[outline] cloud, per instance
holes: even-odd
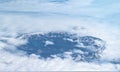
[[[99,1],[91,0],[83,0],[85,1],[81,0],[62,0],[61,2],[58,0],[33,0],[35,1],[31,0],[12,0],[9,2],[1,3],[0,6],[0,10],[1,12],[4,11],[3,14],[6,11],[16,11],[20,12],[18,11],[29,12],[27,13],[32,12],[39,12],[37,13],[41,12],[54,13],[63,14],[75,16],[90,16],[100,18],[100,19],[109,18],[108,16],[113,14],[115,13],[119,13],[120,1],[118,0],[113,0],[115,1],[110,0],[102,1],[104,0]]]
[[[75,33],[82,36],[87,35],[95,36],[96,37],[101,38],[107,42],[107,48],[106,48],[102,57],[102,59],[109,60],[115,59],[119,58],[120,53],[118,52],[120,51],[119,48],[119,28],[118,28],[115,26],[109,26],[109,24],[103,22],[99,23],[99,21],[93,20],[93,21],[88,19],[87,22],[85,19],[85,21],[81,19],[81,20],[77,18],[71,18],[64,16],[56,16],[58,15],[52,16],[44,16],[38,17],[26,15],[14,15],[10,14],[6,15],[7,14],[2,14],[0,18],[3,19],[0,21],[1,23],[1,28],[0,33],[2,37],[7,37],[6,40],[13,46],[21,44],[22,43],[18,40],[20,39],[16,39],[17,34],[22,33],[41,33],[53,31],[65,31]],[[15,71],[32,71],[37,70],[35,71],[44,70],[62,70],[60,71],[64,70],[68,71],[69,70],[73,71],[82,70],[103,70],[108,71],[110,70],[115,71],[116,69],[112,63],[105,63],[101,64],[93,63],[92,64],[84,62],[76,63],[74,62],[69,58],[65,60],[62,60],[58,58],[56,58],[53,60],[49,60],[47,61],[38,59],[37,56],[34,55],[31,57],[30,58],[25,56],[21,54],[23,52],[20,52],[20,54],[12,54],[3,50],[0,51],[1,54],[0,63],[1,61],[0,66],[3,68],[0,68],[0,70]],[[6,44],[0,43],[1,44],[0,46],[3,47],[7,45],[4,45]],[[117,67],[117,70],[119,70],[119,64],[118,65],[114,65]],[[10,50],[12,47],[8,45],[9,46],[7,46]],[[104,70],[103,67],[106,67]],[[82,67],[84,66],[85,68]],[[57,68],[56,66],[57,64]]]
[[[48,60],[46,61],[38,59],[37,56],[33,55],[30,57],[29,58],[27,57],[22,56],[22,57],[9,54],[10,53],[4,53],[3,55],[5,56],[1,56],[1,60],[2,62],[0,64],[1,68],[2,66],[1,70],[8,71],[80,71],[78,70],[85,71],[89,71],[87,70],[92,71],[116,71],[116,69],[113,64],[107,63],[100,64],[94,63],[79,62],[77,63],[71,60],[72,59],[67,59],[61,60],[63,59],[56,58],[52,60]],[[116,66],[116,67],[120,67],[118,66],[120,65]]]
[[[42,71],[46,70],[51,71],[55,70],[56,71],[67,71],[72,70],[70,71],[88,70],[95,71],[95,70],[99,71],[103,70],[104,71],[113,71],[120,70],[120,64],[115,64],[109,61],[115,60],[113,59],[119,60],[120,50],[120,33],[119,35],[120,31],[119,29],[120,25],[115,23],[119,23],[119,17],[115,17],[116,22],[113,21],[112,23],[110,22],[113,17],[115,13],[119,14],[119,4],[120,2],[116,0],[114,1],[115,2],[106,0],[104,3],[100,2],[96,2],[95,0],[71,0],[60,2],[56,0],[27,0],[12,0],[8,2],[7,1],[3,1],[5,2],[0,1],[0,70],[2,71],[6,70],[7,71],[38,71],[42,70]],[[84,62],[80,62],[76,63],[70,58],[63,60],[57,57],[56,58],[51,60],[52,59],[44,60],[38,59],[38,56],[34,55],[34,54],[29,57],[25,56],[24,52],[15,51],[19,53],[11,53],[3,49],[5,49],[5,48],[13,50],[15,50],[17,44],[18,45],[24,44],[27,42],[25,41],[17,38],[18,33],[19,34],[30,33],[44,33],[49,32],[52,31],[65,31],[73,33],[77,33],[80,36],[84,36],[88,35],[97,37],[102,39],[106,41],[107,44],[102,56],[101,57],[101,61],[99,62],[90,63]],[[7,40],[7,43],[3,42]],[[110,17],[112,18],[107,18]]]

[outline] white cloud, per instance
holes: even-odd
[[[25,56],[21,57],[16,55],[12,55],[8,53],[4,53],[3,55],[5,56],[1,56],[0,63],[1,61],[0,65],[2,68],[0,70],[9,71],[80,71],[78,70],[85,71],[116,71],[116,70],[113,64],[107,63],[103,64],[105,63],[101,64],[93,63],[79,62],[77,63],[73,61],[70,59],[65,59],[63,60],[59,58],[57,58],[50,60],[46,60],[48,61],[41,60],[35,57],[36,56],[32,57],[34,56],[27,58],[29,57],[23,57]],[[119,65],[118,66],[119,68]]]
[[[15,13],[22,13],[20,12],[27,13],[31,13],[31,14],[35,12],[38,12],[35,14],[41,14],[41,12],[46,13],[60,14],[74,16],[87,16],[96,17],[100,19],[105,19],[110,17],[107,17],[116,13],[119,13],[120,6],[118,5],[120,5],[120,1],[118,0],[111,1],[109,0],[102,1],[90,0],[68,0],[68,1],[64,3],[65,2],[60,3],[62,2],[52,2],[48,0],[11,0],[13,1],[2,3],[0,3],[0,12],[4,13],[5,12],[10,13],[14,12]],[[53,0],[56,1],[58,0]]]
[[[94,70],[102,71],[100,70],[107,71],[113,71],[120,70],[120,65],[118,64],[113,64],[109,62],[104,63],[93,63],[81,62],[77,63],[73,61],[69,56],[68,59],[63,60],[57,57],[53,60],[49,59],[47,61],[39,59],[38,60],[38,56],[34,55],[34,54],[29,57],[27,57],[21,52],[17,54],[12,54],[2,49],[6,47],[13,50],[16,45],[20,45],[26,43],[26,41],[16,38],[17,34],[22,33],[43,33],[53,31],[66,31],[74,33],[76,33],[81,36],[88,35],[94,36],[102,39],[106,41],[107,43],[106,48],[101,58],[103,58],[101,60],[105,61],[103,60],[109,61],[115,59],[119,59],[120,53],[120,43],[120,34],[119,25],[114,24],[106,22],[105,20],[100,20],[95,18],[89,17],[84,18],[84,16],[82,17],[76,17],[76,15],[81,15],[85,13],[85,15],[89,15],[94,17],[94,15],[102,16],[103,15],[109,15],[118,12],[119,8],[119,3],[117,3],[118,8],[115,4],[112,4],[114,7],[107,5],[103,10],[102,7],[98,8],[92,7],[92,4],[93,0],[70,0],[64,4],[65,3],[59,4],[61,3],[51,3],[46,0],[47,1],[43,1],[35,0],[37,1],[29,0],[22,0],[16,1],[17,0],[6,3],[5,2],[0,4],[0,11],[1,9],[0,16],[0,40],[7,40],[8,44],[1,41],[0,42],[0,70],[13,71],[38,71],[42,70],[42,71],[46,70],[50,71],[51,70],[59,70],[63,71],[63,70],[67,71],[69,70],[73,71],[86,70]],[[55,43],[50,42],[45,43],[48,44],[53,44]],[[107,8],[113,7],[110,9]],[[10,9],[11,11],[12,12],[8,11]],[[108,9],[108,11],[104,10]],[[13,9],[14,11],[13,13],[12,11]],[[70,54],[69,52],[66,54]],[[111,9],[116,8],[113,10]],[[26,11],[28,12],[23,12]],[[39,14],[34,14],[37,13]],[[58,14],[53,14],[56,13]],[[66,39],[69,40],[71,39]]]
[[[45,44],[45,46],[49,45],[53,45],[54,43],[51,41],[46,41]]]
[[[4,19],[0,21],[2,24],[2,29],[7,28],[5,32],[1,33],[4,35],[2,37],[7,35],[11,37],[5,39],[13,45],[18,45],[25,42],[18,41],[20,40],[18,39],[14,39],[16,35],[11,35],[12,33],[14,34],[18,34],[15,32],[25,33],[38,32],[42,33],[52,31],[66,31],[76,33],[78,33],[78,35],[91,35],[96,37],[101,38],[106,41],[107,41],[107,50],[106,48],[102,57],[107,60],[108,59],[118,58],[120,54],[119,53],[120,49],[119,51],[119,29],[118,29],[114,26],[109,26],[109,24],[105,23],[100,23],[96,21],[85,21],[81,19],[82,20],[75,18],[77,19],[72,18],[55,16],[53,17],[39,17],[16,15],[1,15],[1,18]],[[0,51],[1,55],[0,61],[1,59],[0,66],[0,70],[16,71],[19,70],[25,71],[44,70],[42,71],[47,70],[62,70],[69,71],[67,70],[75,71],[82,70],[105,70],[107,71],[112,70],[112,71],[116,70],[114,67],[118,65],[115,65],[111,63],[103,64],[92,63],[92,64],[84,62],[76,63],[69,58],[69,59],[62,60],[58,58],[56,58],[52,60],[45,61],[43,60],[37,59],[36,55],[35,57],[34,55],[29,58],[23,55],[23,57],[19,56],[20,54],[14,55],[16,54],[10,54],[6,52],[2,51]],[[75,27],[77,27],[77,29],[72,29]],[[4,44],[0,43],[2,47]],[[104,69],[103,68],[103,67],[107,67]],[[113,58],[108,58],[111,57]],[[83,28],[84,26],[84,30]],[[57,68],[56,66],[57,64]],[[11,38],[12,37],[14,38]],[[118,66],[119,68],[119,65]]]

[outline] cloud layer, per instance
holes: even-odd
[[[120,34],[119,26],[120,28],[119,22],[120,24],[119,17],[120,1],[118,0],[97,0],[99,1],[91,0],[40,0],[8,0],[3,0],[5,1],[0,1],[0,71],[5,71],[3,70],[10,71],[45,71],[43,70],[50,71],[79,71],[87,71],[85,70],[99,71],[103,70],[104,71],[120,71],[120,61],[119,63],[120,57],[120,43]],[[42,60],[37,57],[39,56],[34,55],[34,54],[29,57],[25,56],[24,52],[18,52],[16,49],[16,45],[17,46],[23,44],[24,44],[28,41],[17,38],[16,38],[18,35],[26,33],[39,33],[37,34],[42,33],[50,32],[53,31],[57,31],[55,32],[61,31],[65,31],[73,33],[77,33],[80,36],[84,36],[88,35],[100,38],[106,41],[107,45],[106,44],[106,48],[103,53],[100,62],[92,62],[94,63],[82,62],[76,63],[70,58],[63,60],[57,57],[56,58],[52,60],[50,59],[46,60]],[[16,52],[17,53],[11,53],[5,50],[5,49],[14,50],[16,50]]]

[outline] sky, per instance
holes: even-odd
[[[0,68],[1,66],[0,71],[5,71],[3,70],[10,71],[34,71],[34,70],[38,71],[42,70],[42,71],[46,70],[50,71],[70,71],[68,70],[78,71],[82,70],[84,71],[89,70],[93,70],[102,71],[100,70],[107,71],[120,71],[120,63],[118,64],[109,63],[108,61],[118,61],[119,63],[120,57],[120,29],[119,31],[120,25],[120,0],[0,0]],[[11,54],[8,52],[4,51],[4,48],[13,49],[15,49],[15,46],[23,44],[27,43],[26,42],[25,40],[21,40],[16,38],[16,36],[20,33],[44,33],[49,32],[51,31],[65,31],[79,34],[80,35],[84,36],[88,35],[97,37],[102,39],[106,41],[106,48],[103,53],[101,59],[104,62],[100,63],[91,63],[83,62],[77,63],[69,59],[62,60],[58,58],[53,59],[55,60],[50,60],[46,61],[38,59],[36,55],[31,55],[31,57],[26,57],[22,52],[19,54]],[[7,40],[8,42],[7,44],[2,42],[1,40]],[[55,66],[57,65],[58,67]]]

